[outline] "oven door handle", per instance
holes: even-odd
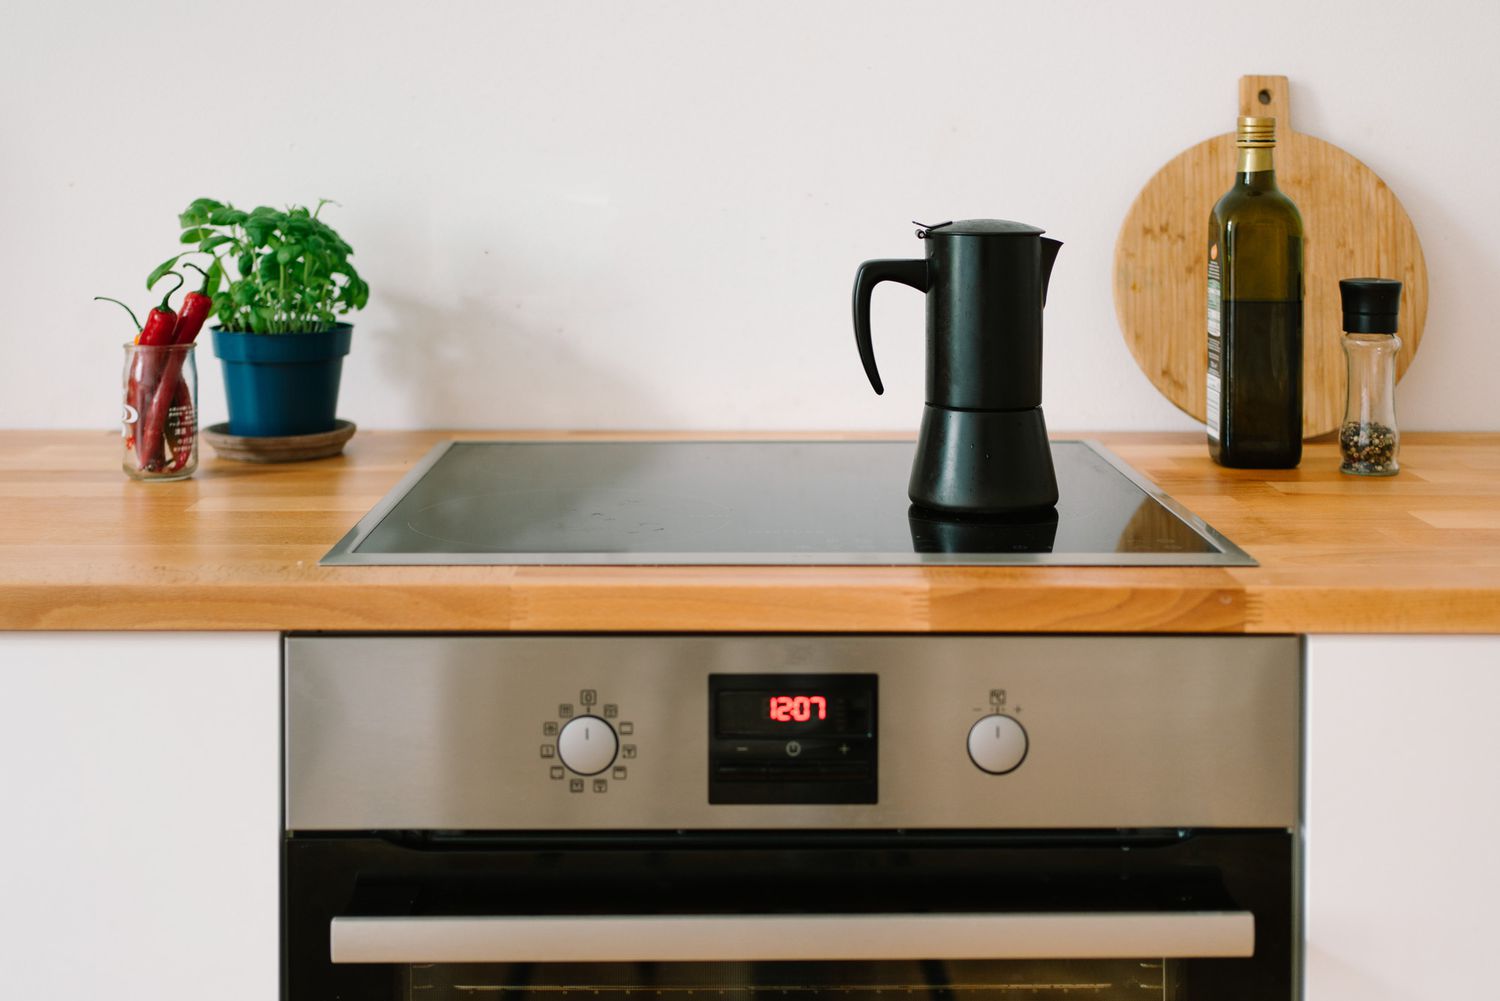
[[[857,961],[939,959],[1245,958],[1254,955],[1255,915],[1245,911],[1176,912],[823,914],[813,915],[448,916],[340,916],[331,922],[332,963],[406,963],[792,961]]]

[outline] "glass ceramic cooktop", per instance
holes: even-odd
[[[905,492],[915,446],[914,441],[520,442],[464,441],[438,445],[322,559],[322,565],[577,564],[813,565],[1024,564],[1103,565],[1254,565],[1253,559],[1096,444],[1078,441],[1051,443],[1061,499],[1056,509],[1041,515],[983,519],[946,516],[912,507]]]

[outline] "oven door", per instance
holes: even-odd
[[[1292,994],[1292,837],[1287,831],[1028,832],[526,835],[296,835],[285,841],[284,996],[291,1001],[445,1001],[457,999],[636,1001],[875,1001],[882,994],[982,1001],[1059,998],[1290,1001]]]

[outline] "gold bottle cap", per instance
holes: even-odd
[[[1272,117],[1242,117],[1237,118],[1237,126],[1236,147],[1243,148],[1270,147],[1275,145],[1275,129],[1276,119]]]

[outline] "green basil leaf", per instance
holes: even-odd
[[[224,207],[221,203],[215,200],[206,198],[197,198],[179,216],[180,224],[184,227],[200,226],[207,222],[213,211]]]
[[[197,243],[213,235],[212,229],[197,227],[186,229],[181,233],[180,242],[184,244],[190,244]]]
[[[231,226],[240,224],[248,217],[246,212],[225,206],[221,206],[210,211],[207,218],[208,223],[217,226]]]
[[[223,283],[224,273],[222,264],[216,257],[209,268],[204,283],[203,292],[211,297],[216,297]]]
[[[186,252],[183,252],[168,259],[156,267],[148,276],[145,287],[149,290],[164,276],[175,266],[177,262]]]
[[[217,234],[201,241],[199,245],[198,250],[202,252],[210,252],[214,249],[224,244],[234,242],[234,237],[224,234]]]

